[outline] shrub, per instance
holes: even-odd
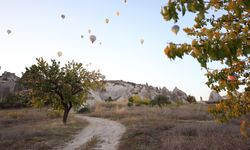
[[[105,102],[111,102],[115,100],[111,99],[113,98],[109,96],[106,100],[105,98]]]
[[[15,94],[10,94],[0,102],[0,108],[15,108],[26,107],[30,106],[30,103],[29,98],[21,95]]]
[[[141,99],[141,97],[137,95],[133,96],[131,96],[128,100],[128,104],[127,104],[129,107],[135,105],[136,106],[145,105],[149,105],[150,104],[150,100],[148,99]]]
[[[128,102],[128,104],[126,104],[130,107],[133,106],[133,102]]]
[[[75,112],[80,113],[89,113],[90,111],[90,106],[88,104],[84,104]]]
[[[184,104],[182,100],[177,99],[175,102],[177,106],[180,106]]]
[[[156,96],[155,97],[153,100],[152,99],[150,103],[152,106],[159,105],[157,106],[161,107],[165,105],[171,104],[170,100],[168,99],[170,98],[163,95],[158,95]]]
[[[189,103],[196,103],[196,100],[194,96],[188,95],[187,100]]]
[[[145,105],[149,105],[150,103],[150,99],[146,98],[142,100],[141,103],[141,104]]]

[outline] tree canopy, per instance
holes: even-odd
[[[206,84],[212,89],[218,92],[223,91],[227,91],[227,98],[219,103],[215,108],[211,108],[210,111],[216,118],[222,121],[227,121],[232,118],[238,118],[250,113],[250,79],[249,75],[250,65],[250,19],[250,1],[246,0],[195,0],[197,1],[189,0],[169,0],[167,4],[162,8],[161,13],[166,22],[172,20],[177,23],[181,15],[184,16],[187,12],[196,14],[194,19],[195,23],[193,26],[189,26],[183,29],[189,37],[193,38],[192,43],[169,43],[164,50],[165,54],[171,59],[175,59],[177,57],[182,58],[185,54],[190,55],[200,63],[201,67],[206,69],[207,73],[206,74],[208,80]],[[210,62],[221,62],[221,68],[209,68]],[[247,121],[243,121],[245,126]]]
[[[32,104],[37,107],[41,107],[45,104],[51,105],[54,109],[59,110],[64,110],[63,123],[66,124],[69,111],[72,107],[76,108],[83,104],[87,97],[90,89],[98,88],[96,87],[102,84],[99,82],[105,78],[99,71],[89,71],[84,67],[82,63],[78,63],[73,61],[68,63],[63,67],[60,66],[60,62],[55,60],[51,60],[51,65],[42,58],[37,58],[37,64],[32,65],[31,67],[27,68],[20,81],[25,85],[31,90],[30,95],[32,99]]]

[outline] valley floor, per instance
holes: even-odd
[[[127,107],[126,104],[118,103],[99,103],[89,115],[90,116],[105,118],[117,121],[125,125],[127,129],[120,142],[118,150],[202,150],[250,150],[250,140],[242,137],[239,131],[239,121],[234,121],[224,124],[220,124],[214,121],[212,117],[207,113],[208,106],[204,104],[190,104],[179,106],[170,105],[164,108],[145,106],[139,106]]]
[[[74,138],[75,135],[82,129],[88,125],[87,121],[80,119],[76,119],[72,114],[68,117],[68,121],[67,126],[64,126],[62,122],[62,118],[58,112],[48,111],[48,108],[37,109],[31,108],[24,108],[20,109],[0,109],[0,150],[24,150],[28,149],[35,150],[43,150],[54,149],[59,146],[63,145]]]

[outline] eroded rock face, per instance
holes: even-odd
[[[222,98],[216,91],[215,91],[211,91],[211,93],[210,93],[208,102],[218,102],[223,99]]]
[[[187,101],[187,94],[176,87],[175,87],[171,95],[171,100],[176,102],[177,101],[184,102],[182,103],[187,103],[186,99]]]
[[[114,100],[118,101],[122,100],[126,100],[130,97],[134,95],[139,95],[142,99],[146,98],[151,99],[158,95],[163,95],[170,98],[170,101],[175,102],[178,100],[182,102],[186,103],[187,95],[186,93],[182,91],[177,88],[174,89],[173,92],[169,91],[166,87],[161,88],[150,86],[146,83],[147,84],[136,84],[131,82],[127,82],[120,80],[108,80],[110,81],[105,81],[105,90],[98,89],[89,93],[91,93],[89,97],[89,103],[92,100],[96,101],[100,101],[108,99],[110,97]]]
[[[19,76],[18,78],[14,73],[7,72],[5,71],[0,77],[0,101],[1,101],[5,98],[11,93],[13,93],[19,90],[20,88],[20,87],[17,82],[19,80]]]

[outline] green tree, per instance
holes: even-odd
[[[63,110],[64,112],[63,118],[63,122],[66,126],[69,111],[70,111],[72,107],[78,108],[86,99],[88,95],[89,90],[92,89],[97,88],[97,86],[102,85],[100,81],[104,79],[104,75],[101,75],[99,71],[88,71],[81,63],[77,63],[73,61],[68,63],[63,67],[60,66],[60,63],[55,60],[51,60],[51,64],[47,63],[43,58],[37,58],[37,64],[32,65],[31,67],[27,68],[20,81],[29,88],[31,89],[30,95],[32,99],[32,104],[37,107],[42,107],[45,103],[50,105],[56,110]]]
[[[190,103],[196,103],[196,98],[193,96],[192,95],[188,95],[187,97],[187,101]]]
[[[227,92],[228,98],[220,103],[214,108],[211,108],[210,111],[216,118],[222,121],[228,121],[229,119],[236,118],[249,114],[250,110],[250,83],[249,78],[250,63],[249,65],[250,57],[250,0],[206,0],[208,1],[200,0],[169,0],[167,4],[162,8],[161,13],[163,17],[166,21],[172,20],[176,23],[179,19],[180,15],[184,16],[187,12],[196,14],[194,19],[195,25],[187,27],[183,29],[189,37],[193,38],[192,43],[169,43],[164,50],[165,54],[171,59],[175,59],[177,57],[182,58],[185,54],[190,55],[198,61],[201,65],[207,71],[206,75],[208,79],[207,84],[210,88],[219,92],[223,90]],[[222,65],[220,69],[216,68],[209,68],[209,62],[221,62]],[[239,90],[241,88],[244,90]]]
[[[150,101],[150,104],[153,106],[158,105],[161,109],[163,105],[164,106],[165,106],[172,103],[171,102],[169,99],[169,97],[162,95],[156,95],[153,100]]]

